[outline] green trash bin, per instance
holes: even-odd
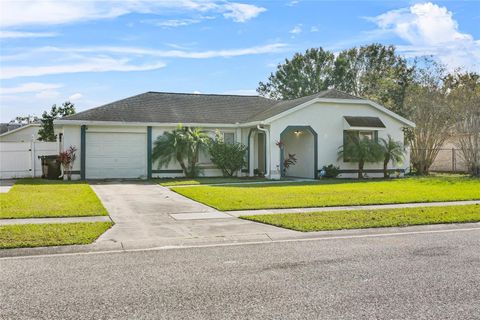
[[[61,165],[57,155],[45,155],[43,156],[39,156],[39,159],[41,159],[42,171],[42,178],[46,179],[53,180],[61,179]]]

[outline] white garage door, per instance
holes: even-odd
[[[86,132],[86,179],[117,178],[145,178],[147,174],[147,167],[146,134],[142,133],[112,133]]]

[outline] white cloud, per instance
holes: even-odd
[[[298,34],[302,32],[302,28],[301,25],[296,25],[296,26],[292,28],[289,32],[289,33],[294,34]]]
[[[74,94],[70,96],[69,95],[68,101],[73,102],[75,102],[83,98],[83,95],[80,93],[76,93]]]
[[[257,16],[266,9],[255,5],[232,2],[209,0],[164,0],[160,1],[142,0],[126,0],[122,1],[106,0],[73,1],[55,0],[20,1],[16,0],[2,0],[2,9],[0,13],[0,26],[4,28],[8,27],[12,27],[36,25],[55,25],[78,22],[89,20],[108,19],[132,13],[157,14],[162,14],[181,11],[182,12],[199,12],[203,13],[207,12],[222,13],[226,18],[230,18],[237,22],[244,22]]]
[[[92,58],[84,58],[80,59],[74,63],[40,66],[14,66],[2,67],[0,74],[0,79],[10,79],[20,77],[25,77],[40,76],[56,74],[76,73],[83,72],[97,72],[120,71],[143,71],[159,69],[165,66],[165,63],[160,62],[149,64],[131,64],[128,58],[115,59],[110,57],[94,57]]]
[[[230,18],[236,22],[245,22],[249,20],[258,16],[258,15],[267,10],[264,8],[249,4],[235,3],[228,3],[222,6],[227,11],[222,15],[226,18]]]
[[[319,28],[315,26],[313,26],[310,28],[310,32],[319,32]]]
[[[36,99],[47,100],[54,100],[60,97],[61,96],[60,92],[59,92],[55,90],[44,90],[46,91],[42,91],[35,94],[34,96]]]
[[[291,1],[286,4],[288,6],[292,6],[290,7],[295,6],[301,1],[297,0],[293,0]]]
[[[193,91],[193,94],[201,94],[201,92],[197,90]]]
[[[154,20],[144,21],[146,22],[156,26],[165,27],[178,27],[185,26],[198,23],[202,21],[199,19],[172,19],[170,20]]]
[[[158,69],[164,67],[165,63],[158,61],[158,58],[176,58],[195,59],[224,58],[280,52],[288,48],[282,43],[275,43],[266,45],[232,49],[199,51],[177,50],[161,50],[137,47],[96,46],[92,47],[69,47],[65,48],[55,47],[43,47],[31,50],[19,59],[9,59],[17,55],[3,56],[4,61],[9,61],[14,64],[2,65],[0,69],[0,79],[10,79],[20,77],[31,77],[48,75],[87,72],[132,71],[145,71]],[[57,61],[46,65],[42,65],[46,61]],[[32,61],[38,62],[40,65],[31,65]]]
[[[32,50],[31,53],[36,54],[44,53],[75,54],[87,53],[108,54],[134,55],[149,56],[159,58],[179,58],[202,59],[222,57],[230,57],[280,52],[286,49],[287,45],[283,43],[273,43],[271,44],[264,45],[242,48],[199,51],[175,50],[163,50],[138,47],[101,46],[83,47],[69,47],[65,48],[55,47],[44,47]]]
[[[453,19],[453,14],[446,8],[429,2],[427,3],[417,3],[408,8],[389,11],[376,17],[369,19],[377,24],[381,31],[393,33],[408,43],[407,45],[398,46],[398,48],[408,56],[412,56],[433,55],[450,68],[464,67],[472,69],[480,70],[480,40],[475,40],[472,35],[460,32],[457,21]]]
[[[15,87],[6,87],[0,88],[0,93],[3,94],[19,94],[24,93],[39,92],[56,89],[63,87],[63,85],[61,84],[39,83],[41,82],[32,82],[28,83],[24,83]]]
[[[58,35],[57,33],[51,32],[32,32],[12,31],[0,31],[0,38],[31,38],[50,37],[54,37]]]

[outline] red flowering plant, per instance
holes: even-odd
[[[71,181],[71,174],[73,167],[74,162],[76,158],[76,154],[74,153],[78,150],[75,147],[71,146],[68,149],[64,151],[59,154],[58,159],[62,165],[64,171],[67,175],[67,179]]]

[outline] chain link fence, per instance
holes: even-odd
[[[441,148],[439,152],[430,169],[431,172],[445,172],[460,173],[467,172],[467,166],[462,156],[461,150],[456,148]]]

